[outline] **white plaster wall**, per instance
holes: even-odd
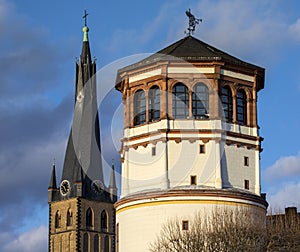
[[[124,153],[124,161],[122,171],[123,176],[121,197],[141,191],[150,190],[165,189],[167,184],[166,179],[167,175],[171,188],[178,186],[186,186],[190,185],[190,175],[197,175],[197,185],[201,186],[234,187],[244,189],[244,180],[247,179],[250,183],[250,191],[259,194],[259,174],[258,170],[259,162],[255,162],[255,150],[244,147],[238,147],[234,145],[229,146],[224,143],[225,139],[230,141],[237,142],[254,146],[257,145],[256,140],[242,138],[229,136],[224,136],[220,133],[206,131],[206,130],[223,129],[233,132],[251,136],[256,136],[257,131],[252,128],[223,123],[219,120],[205,120],[201,121],[191,120],[171,120],[167,128],[167,121],[163,120],[159,122],[129,129],[126,129],[124,133],[129,137],[143,135],[147,133],[154,133],[153,135],[124,141],[124,146],[128,146],[139,145],[135,150],[132,146]],[[168,129],[181,131],[168,133],[168,146],[166,152],[166,143],[160,140],[166,138],[166,133],[158,133],[160,129]],[[199,154],[199,144],[205,144],[206,154]],[[214,138],[218,139],[223,138],[219,153]],[[221,176],[222,184],[217,185],[220,167],[221,162]],[[244,166],[244,156],[249,157],[249,166]],[[156,146],[156,155],[152,157],[152,147]],[[203,143],[201,139],[211,139],[209,142]],[[154,146],[151,142],[160,138]],[[205,131],[203,132],[196,132],[197,128]],[[147,146],[140,145],[148,141]]]
[[[208,215],[211,212],[223,207],[232,208],[236,208],[239,202],[250,203],[249,201],[246,201],[234,199],[227,199],[227,202],[223,201],[218,198],[197,198],[187,197],[185,199],[180,197],[181,203],[174,198],[169,199],[161,204],[160,199],[149,199],[145,205],[139,205],[131,206],[123,211],[121,207],[117,208],[116,222],[119,223],[119,252],[144,252],[149,251],[149,244],[154,241],[159,234],[163,225],[168,221],[176,218],[181,221],[183,220],[187,220],[191,221],[195,215],[195,214],[203,212]],[[260,213],[262,216],[266,214],[264,209],[258,210],[258,208],[250,205],[246,206],[242,206],[243,207],[252,207],[255,214]],[[218,203],[214,203],[214,201],[218,201]]]
[[[215,180],[216,158],[214,141],[210,141],[205,144],[206,153],[202,154],[199,153],[199,145],[204,143],[200,140],[196,141],[192,143],[188,140],[184,140],[178,143],[172,140],[173,141],[168,141],[168,152],[166,152],[166,143],[159,142],[155,145],[156,149],[156,155],[152,157],[152,148],[154,145],[148,143],[147,147],[139,146],[136,150],[132,148],[129,149],[124,161],[122,174],[123,180],[122,197],[132,193],[147,190],[161,189],[165,188],[165,178],[167,173],[171,187],[182,186],[186,186],[190,185],[190,175],[197,175],[197,185],[214,186]],[[168,174],[166,167],[166,153],[168,153]],[[129,169],[126,168],[128,164]]]
[[[135,150],[134,148],[130,148],[126,157],[123,164],[124,169],[128,169],[124,166],[127,164],[129,168],[127,172],[122,170],[122,175],[127,177],[123,179],[127,181],[129,189],[127,193],[134,193],[139,191],[148,190],[159,189],[164,188],[162,184],[164,180],[165,172],[165,144],[162,142],[158,142],[156,145],[148,144],[146,147],[140,146]],[[156,155],[152,157],[152,149],[155,145],[156,150]],[[127,185],[123,182],[124,186]],[[126,194],[121,194],[124,196]],[[129,156],[129,160],[127,159]]]
[[[244,180],[249,180],[249,190],[254,193],[256,193],[255,190],[256,175],[255,170],[255,150],[251,149],[247,149],[246,147],[237,147],[236,145],[232,145],[228,146],[226,144],[224,153],[222,157],[222,169],[223,187],[233,187],[237,188],[244,189]],[[247,156],[249,159],[249,166],[244,166],[244,156]]]
[[[169,146],[169,173],[170,185],[171,187],[182,186],[190,185],[190,175],[197,175],[197,184],[200,185],[210,186],[214,186],[215,178],[215,169],[216,165],[215,158],[215,151],[214,147],[213,142],[205,143],[206,153],[202,154],[199,153],[199,145],[204,143],[200,140],[196,141],[192,143],[187,140],[185,140],[178,143],[174,141],[170,141]]]

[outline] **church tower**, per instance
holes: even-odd
[[[254,215],[265,219],[267,203],[260,190],[260,155],[262,138],[259,134],[259,128],[257,118],[257,93],[264,88],[264,69],[258,66],[243,61],[199,40],[189,35],[143,60],[119,70],[117,76],[116,89],[121,92],[124,106],[124,130],[121,153],[122,167],[122,186],[120,200],[115,204],[116,212],[116,252],[135,251],[148,251],[150,243],[154,242],[163,225],[172,218],[182,220],[182,230],[187,229],[189,221],[198,213],[208,214],[218,207],[251,209]]]
[[[114,167],[112,167],[110,182],[109,187],[105,186],[101,156],[100,132],[98,110],[96,95],[96,63],[91,58],[90,48],[88,35],[89,29],[85,23],[83,30],[83,39],[82,50],[80,58],[76,63],[76,76],[74,113],[72,125],[67,145],[62,175],[59,185],[56,181],[56,174],[55,165],[53,165],[52,174],[48,190],[49,214],[49,252],[64,252],[68,251],[73,252],[94,252],[98,251],[111,252],[115,251],[114,245],[115,241],[115,211],[113,205],[116,201],[117,190],[115,180]]]

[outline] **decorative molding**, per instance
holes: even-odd
[[[234,72],[229,70],[221,69],[221,72],[220,70],[221,75],[227,76],[243,80],[251,82],[254,82],[254,76],[252,76],[240,73]]]
[[[134,203],[139,204],[138,201],[147,200],[154,198],[158,200],[161,198],[165,198],[166,200],[171,197],[189,197],[198,196],[207,198],[208,197],[216,197],[220,199],[219,201],[222,201],[222,198],[228,198],[244,200],[251,201],[256,205],[257,204],[261,206],[265,211],[268,206],[268,202],[258,195],[252,193],[234,190],[214,189],[188,189],[176,190],[174,189],[167,192],[157,191],[159,192],[138,193],[121,199],[114,204],[115,209],[120,210],[116,208],[118,208],[129,203]],[[237,204],[239,204],[235,201],[233,201]],[[198,200],[199,202],[202,200]],[[247,203],[243,203],[247,205]]]
[[[129,83],[131,83],[142,80],[148,78],[158,75],[161,75],[161,68],[157,69],[156,69],[149,71],[145,71],[147,72],[136,74],[138,75],[130,76],[129,79]]]
[[[215,73],[215,71],[214,67],[168,67],[168,73],[171,74],[182,74],[186,73],[191,74],[211,74]]]

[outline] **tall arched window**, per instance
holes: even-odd
[[[109,252],[109,238],[106,234],[104,241],[104,252]]]
[[[247,103],[246,94],[244,90],[240,89],[239,91],[238,89],[237,96],[236,108],[237,114],[237,122],[241,124],[247,124]]]
[[[97,233],[94,237],[94,252],[99,252],[99,237]]]
[[[86,226],[88,227],[92,227],[93,225],[93,214],[91,208],[88,208],[86,212]]]
[[[67,214],[67,226],[72,226],[72,213],[70,209],[68,209]]]
[[[221,97],[222,102],[222,106],[224,113],[224,115],[226,119],[228,122],[232,122],[233,120],[233,105],[232,94],[231,90],[229,86],[226,86],[222,88],[222,99]]]
[[[182,83],[178,83],[173,87],[172,92],[172,113],[174,118],[177,119],[184,119],[189,117],[189,99],[188,88]]]
[[[89,235],[86,233],[84,233],[83,238],[83,250],[84,252],[88,252],[89,250],[90,245],[89,244]]]
[[[107,214],[105,210],[104,209],[101,213],[101,230],[106,231],[107,229],[107,222],[108,224],[107,218]]]
[[[134,125],[138,125],[142,124],[146,122],[146,104],[145,93],[143,90],[139,90],[135,92],[134,97]]]
[[[192,113],[194,118],[197,119],[202,119],[209,118],[209,93],[208,89],[206,85],[202,83],[201,83],[194,85],[194,88],[192,96]]]
[[[55,228],[60,228],[61,226],[61,216],[58,210],[55,215]]]
[[[158,86],[153,86],[149,91],[148,100],[149,104],[148,105],[149,121],[156,121],[160,119],[160,90]]]

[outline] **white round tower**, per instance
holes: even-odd
[[[187,36],[144,60],[119,70],[116,87],[122,94],[124,109],[124,133],[121,152],[122,166],[122,184],[120,200],[115,204],[116,211],[117,247],[118,252],[139,251],[148,251],[149,244],[153,242],[168,219],[177,218],[187,221],[198,212],[204,211],[208,213],[220,205],[231,208],[244,207],[252,209],[256,215],[265,216],[267,203],[260,193],[260,155],[262,139],[259,135],[259,128],[257,124],[257,92],[264,87],[264,69],[242,61],[191,36]]]

